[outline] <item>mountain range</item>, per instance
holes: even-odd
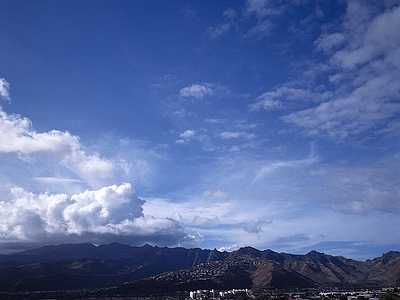
[[[141,247],[137,247],[116,243],[105,245],[95,246],[91,244],[64,244],[56,246],[48,246],[17,253],[0,255],[0,292],[7,292],[109,288],[118,293],[158,293],[202,289],[218,289],[247,288],[257,290],[272,288],[294,288],[341,287],[345,288],[391,286],[400,286],[400,252],[392,251],[372,260],[359,261],[312,251],[304,255],[278,253],[271,250],[258,250],[251,247],[245,247],[233,252],[222,252],[215,250],[157,247],[146,245]]]

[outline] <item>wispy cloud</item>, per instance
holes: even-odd
[[[87,154],[80,142],[79,137],[66,132],[55,130],[41,133],[34,130],[30,120],[19,115],[9,115],[0,108],[0,152],[13,153],[17,153],[22,159],[29,158],[34,159],[36,156],[45,155],[50,159],[55,159],[64,164],[78,176],[90,183],[92,177],[96,177],[105,178],[113,176],[118,170],[128,172],[130,166],[123,160],[116,161],[103,158],[98,153]]]
[[[226,123],[227,120],[225,119],[216,119],[210,118],[212,119],[205,119],[204,122],[212,124],[219,124]]]
[[[193,221],[194,224],[198,226],[213,227],[218,226],[219,222],[219,220],[216,216],[211,218],[207,217],[196,216]]]
[[[231,29],[232,25],[230,22],[226,22],[228,23],[221,24],[215,27],[211,27],[207,30],[207,34],[209,34],[211,38],[215,39],[216,38],[225,34]]]
[[[183,6],[179,12],[179,14],[180,14],[186,17],[187,18],[192,18],[196,17],[196,11],[192,8],[194,7],[188,6],[184,6],[184,8]]]
[[[206,34],[210,36],[213,40],[229,32],[231,29],[236,27],[236,18],[238,13],[234,9],[230,8],[225,11],[224,10],[223,17],[227,20],[226,22],[213,27],[209,27],[206,32]]]
[[[8,101],[12,101],[10,99],[9,91],[10,85],[4,78],[0,78],[0,97]]]
[[[242,132],[232,132],[224,131],[219,134],[218,137],[222,139],[235,139],[242,138],[250,140],[256,138],[256,134],[252,133]]]
[[[281,15],[285,8],[285,6],[281,4],[281,1],[273,2],[275,1],[265,0],[247,0],[246,5],[245,14],[249,15],[251,14],[255,14],[260,18],[264,18],[268,16],[272,16]]]
[[[377,14],[370,3],[356,1],[348,2],[347,10],[340,26],[331,25],[314,43],[316,51],[322,52],[327,59],[319,64],[311,66],[303,75],[308,76],[313,73],[314,78],[325,78],[328,83],[325,87],[317,86],[313,87],[308,84],[298,85],[301,81],[297,81],[297,88],[292,88],[295,83],[290,82],[272,91],[266,92],[259,96],[249,109],[253,111],[260,110],[276,110],[289,107],[294,108],[293,101],[299,107],[307,107],[281,117],[283,121],[301,128],[304,134],[312,136],[325,136],[335,140],[345,140],[368,132],[372,134],[382,132],[387,125],[393,126],[400,112],[400,105],[397,100],[400,95],[400,65],[397,58],[400,50],[400,39],[399,32],[394,29],[400,27],[400,8],[392,6]],[[252,4],[257,11],[266,9],[266,2]],[[330,84],[335,84],[335,88],[329,88]]]
[[[272,91],[264,93],[256,98],[254,103],[250,105],[250,110],[253,111],[265,110],[268,111],[286,109],[306,105],[314,102],[318,103],[330,100],[333,95],[331,91],[320,92],[316,92],[312,91],[308,88],[296,88],[289,86],[282,86]]]
[[[254,26],[245,34],[244,33],[244,37],[248,38],[252,38],[254,37],[260,39],[266,37],[271,34],[274,28],[274,23],[269,20],[263,20],[258,23],[258,24]]]

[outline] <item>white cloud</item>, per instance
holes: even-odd
[[[228,9],[224,11],[223,16],[229,19],[232,19],[236,17],[237,16],[237,12],[233,9],[232,8],[228,8]]]
[[[200,226],[210,227],[214,227],[218,226],[219,222],[219,220],[216,216],[212,218],[197,216],[196,215],[193,221],[194,224]]]
[[[183,97],[188,97],[192,98],[201,99],[205,97],[206,96],[210,96],[214,94],[214,92],[212,88],[207,84],[192,84],[192,85],[185,87],[180,90],[180,96]]]
[[[238,250],[240,247],[237,245],[235,244],[231,246],[221,247],[217,250],[221,252],[227,251],[228,252],[232,252]]]
[[[267,164],[262,166],[257,173],[253,181],[254,182],[258,181],[260,179],[268,174],[272,173],[276,170],[283,168],[299,168],[312,165],[318,162],[321,159],[313,152],[315,152],[314,147],[314,143],[312,143],[310,149],[311,147],[311,152],[309,157],[307,158],[297,160],[279,161],[275,162],[271,162]]]
[[[181,14],[185,16],[187,18],[192,18],[196,17],[196,13],[194,9],[193,8],[189,6],[185,6],[184,8],[183,6],[179,12],[179,14]]]
[[[176,111],[175,110],[174,115],[175,115],[179,117],[184,117],[188,114],[187,113],[185,109],[181,109]]]
[[[336,200],[329,204],[331,209],[344,213],[351,214],[365,214],[378,211],[396,214],[400,214],[400,189],[398,185],[399,178],[398,169],[400,165],[399,159],[393,158],[388,159],[383,159],[373,164],[367,166],[354,168],[330,168],[325,170],[324,177],[329,181],[329,185],[326,186],[327,190],[335,190],[337,194],[329,197]]]
[[[224,10],[223,17],[229,20],[225,23],[221,24],[214,27],[210,27],[206,30],[206,34],[207,34],[212,38],[214,39],[219,37],[227,33],[231,28],[235,27],[236,22],[235,21],[236,15],[237,17],[237,12],[233,9],[232,8],[228,8],[225,12]]]
[[[10,97],[9,92],[10,85],[4,78],[0,78],[0,97],[5,99],[6,100],[10,101]]]
[[[295,88],[288,86],[282,86],[273,91],[264,93],[256,98],[256,102],[251,105],[250,108],[251,111],[266,110],[266,111],[275,110],[286,108],[298,103],[303,104],[313,102],[322,102],[327,100],[332,97],[332,92],[327,91],[320,93],[313,92],[309,89]]]
[[[208,141],[209,139],[207,135],[203,134],[197,134],[197,132],[192,130],[187,130],[185,131],[179,135],[180,139],[176,140],[175,139],[175,143],[182,144],[182,145],[191,143],[191,141],[196,141],[198,142],[207,145],[203,147],[207,147]]]
[[[146,202],[138,198],[129,183],[124,183],[119,186],[115,185],[104,187],[98,190],[88,190],[70,197],[65,194],[50,194],[46,193],[34,194],[19,187],[12,188],[11,193],[13,198],[8,202],[0,201],[0,242],[19,242],[43,244],[60,240],[64,242],[73,240],[78,236],[86,236],[88,241],[101,240],[106,238],[117,239],[124,236],[142,241],[156,242],[162,240],[169,245],[177,245],[181,243],[196,245],[201,237],[193,231],[187,231],[180,222],[169,218],[161,219],[143,215],[142,205]]]
[[[219,138],[224,139],[233,139],[242,138],[246,139],[251,140],[256,138],[256,134],[252,133],[240,132],[230,132],[224,131],[226,132],[221,132],[218,136]]]
[[[348,9],[347,23],[351,23],[352,26],[356,26],[356,31],[352,28],[345,28],[343,33],[347,39],[345,47],[336,52],[332,57],[332,62],[341,68],[348,70],[353,70],[354,68],[362,66],[367,63],[371,66],[371,62],[377,59],[382,59],[387,60],[392,51],[397,51],[400,46],[400,34],[397,29],[400,25],[400,7],[396,7],[368,20],[362,20],[354,24],[357,19],[356,15],[358,15],[360,10],[367,10],[366,6],[360,3],[355,2],[349,4],[349,7],[356,5],[357,9]],[[341,33],[333,33],[331,36],[337,34]],[[357,33],[358,37],[353,36]],[[368,15],[372,13],[370,11]]]
[[[221,124],[226,122],[226,119],[216,119],[210,118],[212,119],[205,119],[204,122],[212,124]]]
[[[211,191],[213,190],[207,190],[203,192],[203,195],[204,197],[214,199],[212,198],[221,199],[227,199],[229,196],[230,195],[226,192],[219,190]]]
[[[192,130],[187,130],[182,133],[180,133],[180,139],[176,140],[175,139],[175,143],[183,145],[186,144],[190,143],[190,141],[196,137],[196,132]]]
[[[255,37],[259,38],[259,39],[267,36],[271,34],[274,27],[274,23],[269,20],[262,20],[255,26],[250,29],[245,35],[245,37]]]
[[[398,180],[399,159],[380,160],[372,165],[355,167],[354,162],[340,165],[330,164],[325,158],[315,154],[312,145],[309,156],[302,159],[292,159],[276,161],[258,160],[253,157],[227,158],[219,164],[206,165],[203,169],[199,167],[195,184],[170,196],[171,200],[151,200],[144,203],[144,211],[159,217],[168,217],[179,211],[184,223],[200,232],[204,239],[202,247],[211,247],[235,244],[240,246],[251,245],[255,247],[269,247],[275,250],[287,251],[310,245],[314,245],[322,240],[320,235],[325,235],[327,240],[355,240],[376,240],[379,236],[377,232],[383,233],[387,230],[380,225],[378,219],[387,218],[391,225],[395,227],[396,217],[400,212]],[[206,226],[207,222],[211,222],[214,217],[218,217],[218,226]],[[352,229],[348,231],[346,226],[351,221]],[[398,233],[394,232],[391,238],[398,238]]]
[[[124,160],[115,161],[100,157],[98,153],[87,154],[81,144],[78,136],[71,135],[69,132],[64,132],[56,130],[40,133],[33,129],[30,120],[19,115],[14,114],[10,115],[0,109],[0,152],[13,153],[17,153],[22,158],[29,158],[33,159],[42,155],[46,156],[50,159],[58,160],[81,178],[90,182],[94,177],[105,178],[110,177],[118,171],[128,172],[129,168],[128,164]]]
[[[397,29],[400,25],[400,7],[388,2],[385,10],[375,7],[376,3],[359,1],[352,1],[348,3],[346,12],[342,18],[342,23],[325,26],[324,33],[314,43],[316,50],[322,52],[325,60],[311,66],[304,73],[304,77],[296,82],[290,82],[272,91],[267,92],[258,97],[250,109],[254,111],[260,110],[295,109],[301,109],[281,117],[283,121],[301,128],[304,134],[310,136],[324,136],[334,140],[344,140],[361,136],[365,134],[372,135],[380,134],[395,135],[400,134],[395,129],[388,133],[388,128],[398,128],[400,121],[400,63],[398,58],[400,54],[400,33]],[[268,6],[266,1],[250,1],[254,11],[261,11]],[[311,82],[326,79],[326,84],[322,86],[312,86]]]
[[[48,177],[37,177],[34,179],[41,182],[50,183],[82,183],[82,180],[68,178],[64,178]]]
[[[243,36],[252,38],[254,37],[259,39],[268,36],[273,33],[273,30],[275,26],[273,19],[280,16],[286,11],[287,5],[279,3],[281,1],[259,0],[247,0],[245,9],[243,13],[244,17],[247,18],[255,14],[256,20],[256,25],[252,26]]]
[[[179,135],[181,136],[179,137],[187,139],[193,138],[196,134],[195,131],[189,130],[187,130]]]
[[[186,144],[189,142],[187,140],[181,139],[177,139],[179,140],[175,140],[175,143],[182,145]]]
[[[345,41],[345,37],[342,33],[336,32],[335,33],[321,36],[314,44],[316,45],[316,49],[320,51],[324,51],[326,53],[331,53],[335,50],[342,46]]]
[[[131,184],[125,183],[119,186],[113,185],[96,191],[88,190],[82,193],[71,197],[71,204],[63,210],[63,217],[68,227],[68,233],[80,234],[84,231],[96,232],[100,230],[108,230],[112,224],[118,224],[126,220],[131,220],[136,218],[142,216],[142,210],[141,205],[145,202],[134,196]]]
[[[276,5],[276,2],[268,0],[247,0],[245,15],[255,14],[260,18],[264,18],[268,16],[274,16],[279,15],[283,12],[284,8],[284,6]]]
[[[328,136],[333,139],[345,139],[351,136],[355,136],[365,131],[385,125],[387,121],[397,115],[400,111],[400,104],[392,100],[396,95],[400,95],[400,83],[394,80],[388,75],[382,75],[382,76],[371,79],[347,95],[321,104],[317,107],[304,110],[287,115],[282,118],[285,122],[291,123],[304,128],[306,135],[318,135],[323,134]]]
[[[222,24],[215,27],[211,27],[207,29],[207,34],[211,36],[210,37],[214,39],[225,34],[231,29],[232,25],[231,21],[226,23]]]

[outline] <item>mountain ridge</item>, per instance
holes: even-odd
[[[145,245],[139,247],[116,243],[96,246],[88,243],[81,244],[63,244],[55,246],[46,246],[16,253],[0,255],[0,291],[23,291],[86,288],[104,288],[117,287],[118,292],[145,293],[152,291],[167,292],[203,287],[219,289],[232,288],[249,288],[254,289],[296,287],[318,287],[339,286],[348,287],[363,286],[367,287],[378,286],[400,286],[400,251],[391,251],[379,257],[362,262],[340,256],[334,256],[314,251],[303,254],[278,253],[269,249],[261,250],[251,247],[244,247],[232,252],[196,248],[188,249],[180,247],[173,248]]]

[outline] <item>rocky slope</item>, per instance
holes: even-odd
[[[231,253],[214,250],[156,247],[149,246],[135,247],[114,243],[107,245],[96,246],[89,244],[71,244],[45,247],[8,255],[0,255],[0,291],[58,290],[63,289],[120,287],[117,292],[141,293],[177,291],[181,290],[247,288],[255,289],[297,287],[319,287],[340,286],[347,287],[400,286],[400,253],[392,251],[380,257],[362,262],[312,251],[304,255],[295,255],[275,252],[270,250],[261,251],[247,246]]]

